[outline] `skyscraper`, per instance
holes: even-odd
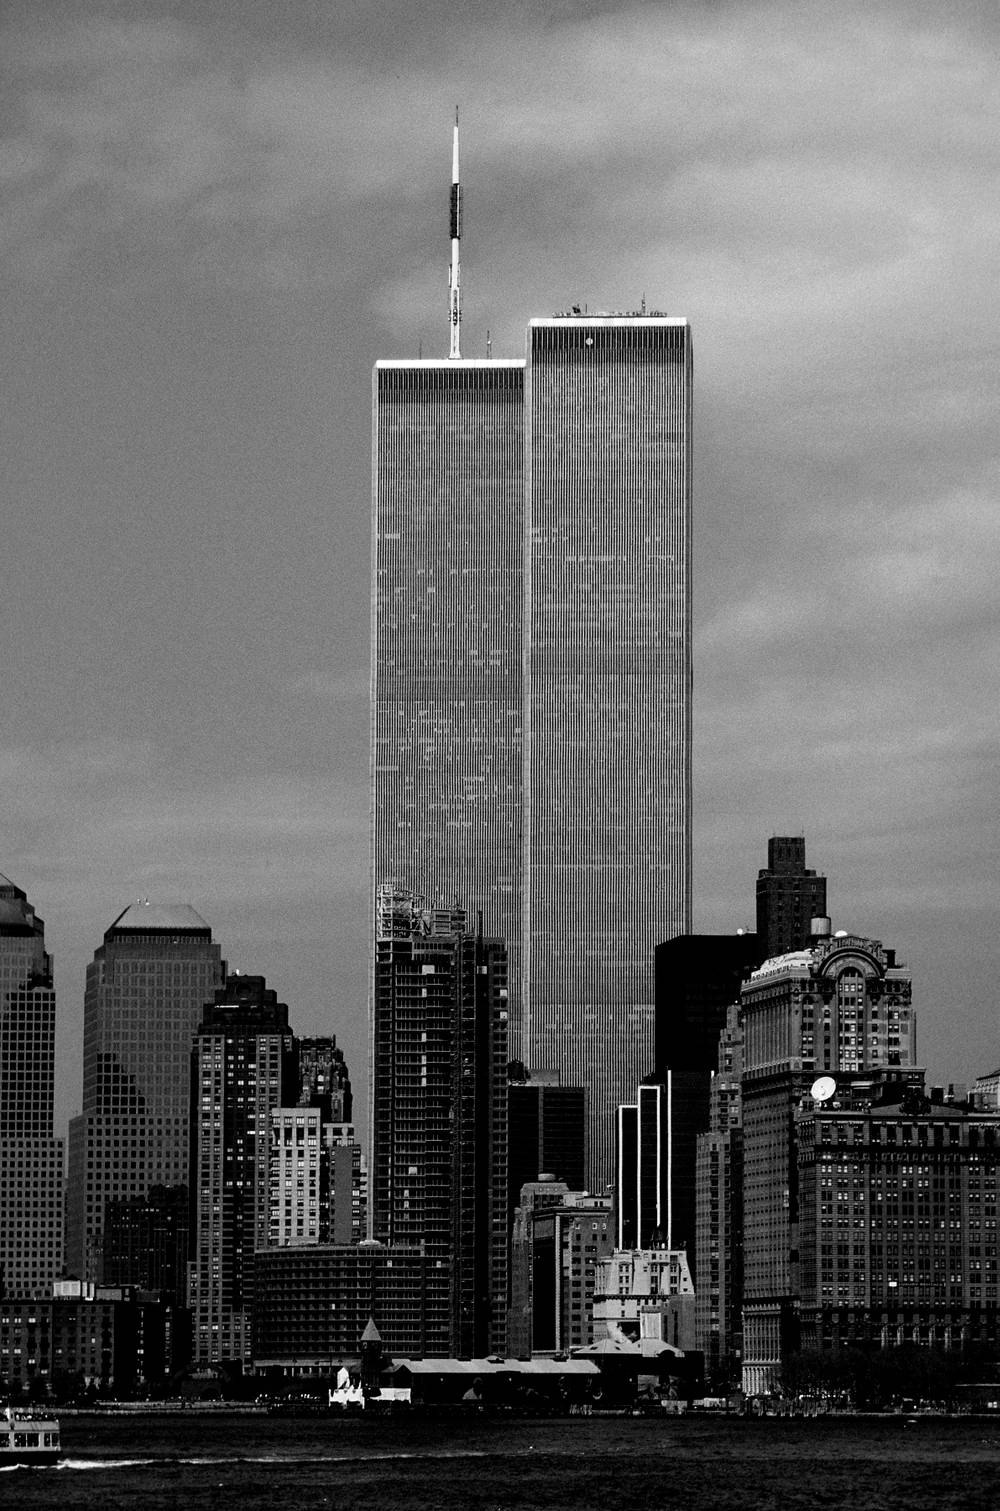
[[[757,935],[739,932],[725,935],[685,934],[658,945],[655,951],[655,1064],[657,1072],[669,1069],[712,1073],[716,1068],[719,1034],[726,1025],[729,1006],[739,1001],[742,984],[766,956],[761,942]]]
[[[810,946],[812,920],[827,915],[827,878],[805,867],[805,841],[803,836],[772,836],[768,842],[768,866],[758,872],[756,891],[757,934],[761,945],[761,960]]]
[[[812,947],[766,960],[742,987],[743,1050],[742,1101],[743,1139],[744,1336],[743,1355],[746,1389],[767,1388],[782,1357],[798,1341],[799,1191],[793,1115],[807,1097],[836,1106],[839,1076],[879,1071],[899,1079],[915,1065],[915,1026],[909,973],[878,940],[842,933],[815,938]],[[848,1232],[838,1218],[838,1241],[848,1243]]]
[[[339,1124],[350,1123],[353,1115],[353,1102],[351,1082],[343,1052],[337,1045],[335,1037],[331,1035],[320,1037],[303,1037],[298,1039],[298,1057],[301,1104],[323,1108],[325,1121]]]
[[[522,1080],[512,1079],[508,1089],[508,1224],[512,1224],[522,1187],[527,1183],[536,1182],[543,1173],[565,1183],[569,1189],[583,1189],[586,1183],[587,1159],[587,1098],[584,1086],[564,1086],[559,1081],[542,1077]]]
[[[424,910],[410,894],[384,887],[380,893],[375,964],[372,1121],[373,1131],[371,1195],[374,1239],[393,1245],[422,1245],[435,1270],[428,1279],[427,1328],[440,1351],[472,1356],[502,1350],[506,1331],[507,1027],[506,957],[502,942],[466,932],[464,914],[450,909]]]
[[[708,1130],[698,1137],[696,1169],[696,1261],[694,1271],[696,1302],[696,1345],[704,1355],[707,1375],[712,1385],[726,1387],[738,1379],[742,1334],[743,1266],[743,1159],[741,1091],[743,1036],[738,1003],[728,1010],[726,1026],[719,1036],[717,1073],[712,1078]]]
[[[372,747],[375,888],[391,878],[432,902],[457,898],[473,914],[482,909],[486,931],[507,941],[512,984],[519,979],[522,839],[523,362],[378,362],[375,373]]]
[[[61,1272],[63,1253],[62,1191],[63,1187],[63,1143],[53,1133],[56,995],[53,988],[52,961],[45,949],[44,926],[22,890],[0,875],[0,1294],[27,1298],[46,1295]]]
[[[610,1174],[614,1109],[653,1068],[653,950],[657,940],[690,927],[691,691],[691,343],[688,322],[659,315],[572,315],[530,322],[526,385],[525,728],[522,1012],[529,1064],[560,1066],[567,1080],[591,1086],[593,1170],[597,1176]]]
[[[534,1069],[560,1070],[563,1082],[590,1086],[592,1179],[611,1177],[613,1110],[653,1066],[653,945],[690,925],[691,689],[690,611],[691,435],[691,338],[686,320],[649,313],[583,315],[576,311],[530,324],[524,361],[461,360],[456,339],[448,360],[376,363],[374,388],[373,509],[373,674],[374,886],[392,877],[421,894],[458,899],[508,944],[512,987],[512,1049]],[[457,278],[457,235],[453,218],[453,285]]]
[[[260,977],[233,975],[215,992],[215,1001],[206,1005],[190,1057],[190,1092],[193,1115],[190,1180],[194,1221],[190,1283],[194,1359],[200,1364],[250,1359],[255,1249],[267,1247],[269,1234],[271,1174],[272,1117],[275,1110],[293,1099],[298,1089],[295,1045],[288,1024],[288,1009]]]
[[[616,1150],[616,1243],[619,1248],[649,1248],[657,1245],[688,1250],[693,1270],[695,1255],[695,1176],[697,1135],[702,1131],[700,1117],[701,1072],[666,1070],[656,1078],[638,1086],[633,1104],[618,1107]]]
[[[127,908],[111,925],[87,970],[84,1010],[83,1111],[70,1122],[67,1215],[67,1269],[79,1279],[103,1280],[101,1249],[106,1202],[146,1196],[151,1187],[187,1184],[191,1044],[204,1007],[224,977],[224,965],[207,923],[187,904],[152,904],[143,899]]]

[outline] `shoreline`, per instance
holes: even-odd
[[[444,1417],[469,1421],[516,1419],[576,1423],[616,1419],[658,1421],[674,1424],[689,1418],[694,1421],[801,1422],[897,1422],[907,1425],[923,1421],[1000,1422],[1000,1411],[918,1409],[871,1411],[845,1409],[815,1410],[787,1409],[759,1413],[743,1410],[636,1410],[625,1407],[580,1413],[497,1409],[485,1411],[459,1403],[426,1403],[402,1406],[394,1404],[392,1411],[376,1405],[367,1411],[336,1406],[297,1413],[276,1411],[268,1404],[229,1402],[196,1402],[190,1403],[170,1402],[112,1402],[98,1406],[48,1406],[41,1408],[45,1415],[60,1419],[89,1417],[99,1421],[132,1417],[191,1419],[199,1418],[262,1417],[277,1421],[378,1421]]]

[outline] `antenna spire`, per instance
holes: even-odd
[[[458,108],[456,105],[453,141],[453,155],[450,215],[451,255],[449,282],[450,359],[460,359],[460,274],[461,194],[459,180],[459,149]]]

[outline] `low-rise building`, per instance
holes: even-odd
[[[57,1282],[55,1295],[45,1300],[11,1298],[0,1301],[0,1379],[6,1380],[11,1395],[51,1389],[90,1387],[122,1397],[161,1387],[170,1370],[171,1335],[176,1310],[157,1299],[145,1298],[132,1290],[75,1282]]]
[[[593,1335],[595,1343],[607,1338],[636,1342],[643,1338],[655,1338],[685,1352],[695,1348],[695,1297],[686,1252],[662,1247],[634,1250],[618,1250],[595,1266],[593,1300]]]
[[[544,1183],[530,1183],[524,1188],[512,1246],[512,1270],[514,1278],[511,1312],[513,1323],[511,1342],[519,1356],[567,1351],[593,1342],[592,1308],[596,1265],[614,1250],[614,1217],[611,1197],[561,1190],[557,1203],[547,1196],[552,1187]],[[530,1205],[523,1200],[531,1192]]]
[[[445,1266],[416,1247],[390,1247],[367,1241],[360,1244],[332,1244],[259,1249],[256,1255],[257,1288],[253,1332],[253,1371],[274,1370],[289,1376],[325,1376],[342,1363],[358,1363],[365,1326],[373,1319],[387,1355],[448,1355],[448,1332],[439,1325],[442,1293],[447,1300],[449,1277]]]

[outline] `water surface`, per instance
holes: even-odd
[[[985,1419],[906,1419],[576,1418],[545,1420],[498,1418],[281,1418],[190,1413],[176,1417],[64,1417],[62,1434],[64,1461],[56,1468],[0,1471],[0,1505],[35,1511],[260,1511],[436,1511],[447,1506],[480,1511],[539,1511],[562,1506],[589,1511],[820,1511],[850,1507],[854,1511],[992,1511],[1000,1505],[1000,1423]]]

